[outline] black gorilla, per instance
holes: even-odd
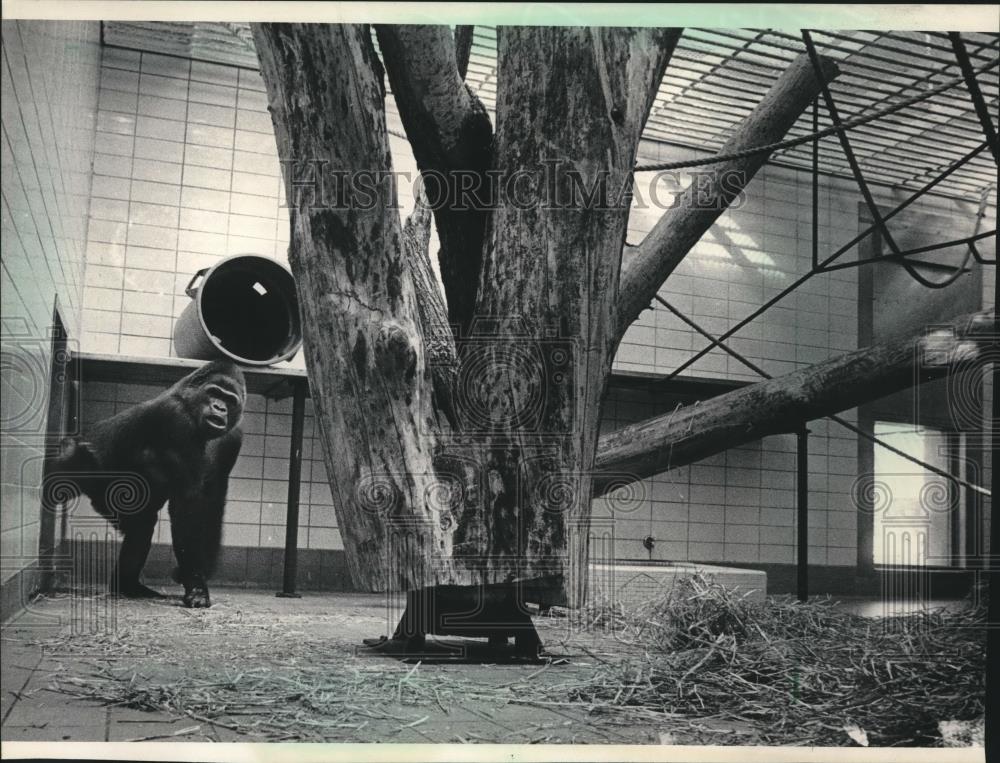
[[[222,522],[229,475],[241,449],[242,433],[238,426],[246,397],[245,379],[237,366],[228,361],[216,360],[192,372],[157,397],[96,424],[81,436],[63,440],[59,454],[49,466],[49,473],[76,494],[86,493],[96,510],[109,519],[123,536],[117,567],[109,585],[112,592],[131,597],[157,597],[161,595],[141,583],[139,577],[148,555],[160,508],[169,501],[173,547],[177,563],[176,580],[185,587],[184,604],[188,607],[210,607],[206,579],[212,574],[221,542]],[[112,479],[131,478],[135,488],[128,502],[113,499]]]

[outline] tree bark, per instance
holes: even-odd
[[[709,166],[712,174],[707,185],[693,183],[674,206],[665,212],[654,227],[634,251],[622,274],[617,329],[619,339],[650,302],[676,267],[766,162],[771,152],[762,152]],[[723,155],[779,142],[817,95],[821,87],[808,57],[803,54],[789,65],[758,105],[718,152]],[[820,56],[825,78],[828,83],[838,76],[839,71],[834,61]]]
[[[475,27],[471,25],[456,26],[454,33],[455,38],[456,56],[456,63],[459,75],[464,80],[466,76],[470,59]]]
[[[484,239],[489,218],[489,198],[483,195],[488,189],[485,174],[491,162],[492,127],[485,108],[469,87],[464,83],[455,39],[447,26],[378,25],[376,29],[380,48],[396,103],[419,168],[434,215],[440,246],[438,257],[451,322],[465,331],[471,322]]]
[[[962,368],[984,356],[981,341],[996,342],[996,315],[992,310],[958,317],[948,327],[912,337],[853,351],[790,374],[744,387],[601,436],[595,466],[594,494],[599,496],[607,491],[769,435],[794,431],[805,422],[852,408],[859,404],[950,373],[960,363]]]
[[[453,529],[436,504],[436,432],[447,423],[435,400],[432,367],[428,360],[413,272],[419,270],[403,243],[385,124],[383,74],[366,26],[265,24],[252,27],[275,127],[279,155],[286,168],[286,192],[292,227],[289,260],[296,280],[303,320],[305,357],[327,469],[352,578],[361,588],[376,590],[417,588],[437,582],[470,583],[470,578],[457,569],[450,552]],[[296,193],[294,172],[330,167],[347,179],[375,179],[376,193],[364,188],[341,203],[315,204],[314,194]],[[430,300],[422,308],[434,310]]]
[[[653,30],[514,29],[501,33],[498,175],[537,174],[553,159],[560,183],[576,172],[584,184],[604,179],[611,200],[552,209],[540,197],[525,210],[508,198],[498,198],[488,239],[480,244],[482,267],[476,305],[479,334],[466,339],[457,373],[448,342],[438,355],[433,328],[441,317],[418,209],[404,231],[400,226],[385,127],[382,72],[366,27],[268,24],[253,26],[279,149],[289,173],[285,183],[293,226],[289,259],[301,298],[306,358],[338,519],[354,581],[367,589],[510,585],[535,586],[534,600],[563,604],[573,596],[574,571],[585,571],[587,541],[570,540],[572,521],[586,529],[599,400],[609,371],[616,285],[629,208],[627,191],[642,128],[678,33]],[[458,78],[450,32],[436,54],[430,44],[411,62],[414,40],[428,40],[427,30],[380,30],[383,50],[398,69],[426,74],[396,91],[413,118],[406,131],[434,162],[476,165],[461,153],[469,148],[467,128],[478,112]],[[373,204],[317,204],[296,190],[295,166],[304,163],[331,167],[350,178],[366,173],[381,178]],[[449,395],[441,395],[441,377],[454,379]],[[574,541],[583,556],[567,553]],[[450,367],[438,374],[442,356]]]
[[[553,593],[561,588],[572,602],[579,602],[584,592],[590,507],[590,472],[596,441],[601,396],[610,370],[620,258],[628,220],[630,187],[639,139],[679,30],[506,27],[499,29],[497,127],[494,164],[500,189],[484,256],[474,321],[465,348],[459,347],[463,431],[479,428],[477,459],[488,475],[481,511],[463,520],[463,538],[472,546],[502,558],[519,558],[517,581],[554,581],[538,585]],[[536,179],[529,187],[529,204],[509,183],[519,178]],[[595,195],[573,198],[574,183]],[[491,422],[483,414],[488,410],[502,415]]]

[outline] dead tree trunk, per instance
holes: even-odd
[[[724,165],[716,180],[717,210],[683,204],[664,215],[623,271],[621,260],[638,142],[679,30],[502,27],[498,33],[498,90],[495,134],[483,106],[461,78],[469,32],[458,43],[444,27],[379,27],[380,62],[367,26],[263,25],[253,26],[285,177],[292,228],[290,259],[302,305],[307,365],[337,514],[354,582],[366,590],[522,586],[522,598],[545,603],[579,603],[585,588],[588,532],[600,403],[620,337],[683,257],[767,158],[767,148]],[[888,347],[883,355],[858,354],[727,396],[674,419],[654,421],[602,439],[595,469],[644,475],[771,432],[783,416],[806,418],[884,394],[881,390],[906,384],[902,369],[912,357]],[[428,258],[425,219],[400,224],[386,134],[382,61],[429,193],[439,237],[443,301]],[[724,152],[764,146],[781,139],[820,89],[811,69],[796,61],[727,143]],[[828,80],[837,74],[832,62],[823,61]]]
[[[628,213],[628,190],[642,128],[677,35],[676,31],[507,28],[500,34],[499,69],[507,86],[500,95],[494,166],[501,185],[511,178],[535,176],[555,157],[552,177],[564,193],[572,182],[607,187],[602,206],[522,209],[509,195],[492,197],[489,232],[475,249],[480,224],[447,208],[434,210],[447,263],[462,259],[464,266],[442,268],[447,294],[462,289],[473,295],[474,317],[461,316],[470,333],[460,337],[452,389],[437,389],[425,322],[439,318],[440,307],[428,294],[426,263],[402,239],[392,182],[378,183],[373,205],[315,203],[315,192],[299,183],[327,166],[350,178],[366,173],[392,181],[384,118],[381,68],[366,27],[261,25],[254,32],[282,159],[292,220],[291,263],[301,296],[307,358],[325,454],[353,576],[363,588],[522,584],[548,602],[562,601],[583,558],[568,559],[574,523],[583,527],[577,548],[584,550],[599,399],[609,369],[618,275]],[[439,28],[379,30],[387,64],[409,55],[409,76],[393,76],[401,111],[421,164],[440,170],[482,170],[482,109],[460,81],[452,46],[441,44]]]
[[[450,561],[452,529],[440,522],[429,497],[435,480],[438,423],[445,418],[436,403],[423,339],[413,265],[403,245],[394,183],[388,182],[392,168],[386,137],[382,70],[366,27],[304,24],[256,26],[255,39],[268,90],[291,215],[292,232],[289,259],[300,295],[306,358],[319,432],[353,579],[362,588],[372,590],[427,585],[421,573],[429,558]],[[469,582],[453,565],[443,564],[435,572],[441,582]],[[361,199],[355,181],[364,177],[377,191]],[[348,183],[331,189],[339,176]],[[330,167],[343,174],[332,177]]]

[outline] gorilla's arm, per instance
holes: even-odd
[[[229,475],[237,459],[242,443],[242,433],[237,427],[225,435],[209,443],[204,458],[201,480],[171,496],[168,508],[170,515],[173,546],[178,565],[176,579],[185,587],[184,604],[190,607],[207,607],[211,605],[206,581],[214,571],[221,543],[223,516]]]

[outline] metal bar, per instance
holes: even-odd
[[[812,215],[811,226],[812,266],[813,270],[817,270],[819,266],[819,167],[819,137],[813,139],[812,150]],[[812,128],[814,135],[819,132],[819,110],[818,98],[814,98],[812,113]]]
[[[964,516],[962,509],[962,491],[952,483],[948,484],[949,493],[948,506],[950,507],[949,528],[950,539],[949,544],[949,564],[954,567],[963,566],[962,523]],[[945,433],[947,444],[949,469],[952,473],[965,475],[960,452],[962,440],[962,432],[953,431]]]
[[[987,608],[987,634],[986,655],[987,673],[985,702],[987,717],[997,717],[1000,712],[1000,683],[996,667],[1000,662],[1000,521],[998,521],[997,502],[991,499],[990,512],[989,552],[986,558],[986,569],[988,601]],[[988,436],[992,455],[991,464],[991,482],[992,494],[996,496],[1000,487],[1000,470],[997,455],[1000,451],[1000,358],[994,355],[992,365],[992,413]],[[986,746],[987,760],[995,760],[1000,744],[997,726],[991,722],[987,727]],[[994,268],[994,295],[1000,295],[1000,268]]]
[[[860,191],[880,233],[894,254],[898,256],[901,251],[884,222],[868,186],[852,149],[850,139],[845,130],[838,130],[837,135]],[[802,35],[819,84],[824,101],[834,126],[840,126],[841,122],[837,108],[823,73],[818,55],[808,30],[802,30]]]
[[[929,49],[951,53],[952,49],[944,32],[927,31],[925,40],[919,44]],[[900,35],[900,33],[886,31],[881,33],[884,39],[895,41],[908,45],[913,45],[917,44],[916,42]],[[976,54],[988,47],[992,47],[997,40],[996,35],[993,35],[989,43],[979,43],[976,50]],[[940,40],[940,43],[935,43],[934,40]],[[833,34],[830,32],[824,32],[824,34]]]
[[[994,229],[985,232],[959,239],[929,245],[899,252],[898,254],[881,255],[876,257],[844,263],[840,263],[821,268],[817,272],[825,273],[885,261],[896,261],[914,255],[965,244],[970,244],[978,240],[989,237],[996,236],[998,230]],[[938,263],[926,263],[918,263],[934,266]]]
[[[878,119],[881,124],[876,128],[869,124],[854,128],[855,145],[867,160],[880,157],[888,164],[912,171],[915,157],[926,161],[939,160],[943,149],[951,151],[966,151],[970,144],[969,132],[951,133],[945,130],[936,130],[933,137],[927,136],[925,131],[915,131],[909,121],[897,119],[888,115]],[[689,106],[700,110],[715,123],[724,123],[728,130],[735,129],[740,119],[733,120],[734,108],[739,112],[734,115],[744,117],[751,112],[742,102],[737,105],[732,103],[732,99],[715,98],[710,90],[704,88],[695,93],[689,93],[673,106]],[[682,119],[678,111],[673,111],[666,119],[662,114],[650,119],[650,126],[657,129],[670,131],[674,124]],[[888,126],[894,127],[896,138],[885,138],[880,130],[885,131]],[[705,148],[722,146],[723,140],[717,137],[705,144]],[[801,130],[796,124],[788,132],[788,138],[796,137]],[[783,150],[791,151],[799,147],[792,145]],[[730,109],[718,108],[730,102]],[[719,117],[711,118],[710,113],[717,113]],[[906,139],[906,143],[902,144],[899,138]],[[937,123],[935,127],[945,124]],[[969,121],[970,126],[976,123]]]
[[[843,71],[837,82],[855,90],[842,88],[841,96],[851,103],[864,109],[893,98],[899,97],[904,90],[915,90],[923,83],[943,74],[940,67],[913,82],[887,83],[884,69],[879,69],[878,76],[867,75],[854,70]],[[782,69],[781,63],[787,65],[791,60],[782,58],[777,65],[762,66],[733,61],[728,69],[711,72],[711,78],[726,79],[750,86],[741,88],[731,97],[743,100],[743,94],[753,94],[758,100],[773,79]],[[701,68],[681,65],[675,68],[672,57],[671,70],[665,80],[691,84],[707,84],[709,75]],[[700,64],[700,58],[683,55],[684,51],[680,49],[675,55],[680,63]],[[945,104],[957,114],[961,114],[964,110],[959,105]],[[856,89],[863,89],[866,98],[859,94]],[[758,77],[759,81],[752,80],[745,77]],[[745,69],[746,64],[756,69]],[[690,72],[692,76],[686,76],[683,72]],[[872,99],[873,94],[880,97]]]
[[[996,162],[1000,163],[1000,155],[998,155],[998,138],[988,109],[974,73],[972,65],[960,34],[956,32],[949,32],[949,37],[976,111],[982,126],[985,137]]]
[[[668,101],[655,108],[650,115],[652,118],[657,113],[667,107],[684,97],[688,90],[703,81],[704,77],[710,76],[716,70],[723,68],[738,56],[741,51],[747,49],[760,37],[759,33],[757,36],[751,39],[747,40],[741,45],[730,50],[726,56],[721,57],[721,60],[711,65],[708,70],[700,79],[692,80],[681,88],[681,92],[676,95]]]
[[[935,86],[932,90],[906,98],[893,105],[843,121],[837,118],[832,126],[818,132],[819,137],[835,134],[841,135],[841,144],[846,146],[844,150],[849,160],[855,156],[850,149],[850,143],[844,140],[844,133],[883,118],[890,114],[896,113],[963,83],[963,78],[959,77]],[[720,154],[713,157],[685,163],[670,162],[644,169],[675,169],[685,166],[698,166],[726,161],[728,159],[785,149],[811,142],[814,138],[814,134],[808,133],[796,138],[725,154]],[[833,117],[837,115],[836,108],[824,79],[822,83],[825,102]],[[814,46],[810,43],[811,59],[814,67],[819,67],[818,58]],[[1000,66],[1000,57],[988,63],[988,67]],[[817,77],[821,79],[823,75],[817,71]],[[984,67],[974,71],[981,71]]]
[[[43,456],[43,481],[49,476],[52,458],[58,456],[59,444],[63,437],[76,433],[75,421],[77,396],[79,392],[78,374],[78,361],[67,351],[67,334],[60,314],[58,297],[53,308],[51,352],[49,370],[49,390]],[[39,591],[49,592],[56,583],[56,570],[55,559],[63,538],[57,538],[57,521],[60,510],[60,504],[50,501],[52,492],[43,484],[39,523],[39,555],[38,564],[40,572]],[[62,515],[66,515],[66,505],[61,505]]]
[[[692,365],[720,343],[754,320],[817,273],[811,271],[796,280],[774,297],[722,334],[720,338],[701,350],[666,376],[667,380],[673,378]],[[987,146],[983,143],[954,163],[940,175],[933,179],[884,216],[883,220],[887,221],[907,207],[970,160]],[[875,231],[873,224],[820,263],[821,267],[825,267],[866,237]]]
[[[974,243],[970,243],[969,247],[972,252],[974,258],[979,264],[988,265],[997,265],[997,260],[985,258],[978,250]]]
[[[963,201],[969,201],[969,193],[963,192],[964,188],[969,187],[969,191],[980,192],[983,183],[973,186],[970,182],[955,180],[939,189],[927,191],[927,195],[948,199]],[[808,164],[808,158],[802,156],[801,147],[774,153],[768,161],[769,166],[798,170],[804,170]],[[910,174],[904,179],[894,180],[890,178],[876,181],[881,185],[895,189],[911,190],[914,183],[941,170],[939,166],[914,174]],[[650,133],[644,138],[652,142],[682,149],[705,150],[703,146],[684,144],[676,140],[675,136],[656,134],[660,130],[654,126],[648,126]],[[821,155],[820,176],[836,179],[851,180],[850,175],[842,172],[837,168],[828,168],[824,163]],[[654,164],[656,160],[652,158],[643,159],[641,166]],[[987,148],[983,142],[982,149]]]
[[[934,78],[946,73],[940,68],[911,82],[900,82],[887,85],[884,70],[879,70],[877,76],[869,76],[852,69],[842,71],[838,79],[839,95],[842,104],[849,104],[858,111],[867,111],[900,96],[907,90],[919,91],[921,85],[937,86]],[[745,83],[753,88],[741,88],[734,93],[732,86],[726,89],[727,95],[736,100],[746,100],[755,104],[767,89],[767,83],[783,70],[781,66],[766,67],[766,72],[747,71],[734,63],[732,70],[717,71],[712,74],[713,79],[727,79]],[[920,101],[913,107],[934,116],[944,116],[949,119],[961,117],[969,112],[960,102],[957,96],[949,95],[944,102],[936,102],[934,111],[924,105],[928,101]],[[716,85],[708,80],[688,77],[677,72],[689,71],[696,75],[699,70],[683,67],[673,69],[673,59],[670,67],[674,70],[665,77],[665,82],[697,83],[706,86],[725,87],[721,84]],[[733,73],[759,77],[764,81],[759,85],[743,78],[737,79]],[[902,122],[900,124],[919,131],[918,127]],[[993,67],[986,65],[986,72]],[[790,61],[782,59],[786,66]],[[961,137],[961,133],[955,133],[955,137]],[[942,108],[949,113],[941,114]]]
[[[796,559],[797,575],[797,596],[799,601],[805,602],[808,598],[808,574],[809,570],[808,553],[808,436],[809,430],[803,427],[797,434],[797,555]]]
[[[297,564],[297,551],[300,499],[302,456],[304,430],[306,383],[298,379],[294,385],[292,420],[288,480],[286,527],[282,591],[276,596],[286,598],[300,598],[296,590]]]
[[[992,492],[981,486],[958,477],[930,464],[923,462],[907,453],[883,441],[836,415],[830,415],[825,417],[837,423],[850,431],[911,462],[921,466],[927,470],[952,482],[961,485],[982,495],[990,496]]]
[[[856,59],[850,62],[854,68],[871,71],[870,77],[858,73],[858,78],[866,78],[877,83],[885,83],[886,66],[899,66],[898,61],[893,58],[859,50],[853,50],[824,41],[823,46],[825,50],[832,50],[852,56]],[[746,52],[759,57],[781,61],[787,64],[791,61],[787,56],[759,50],[759,46],[766,46],[794,56],[799,54],[800,50],[797,46],[798,38],[791,34],[772,29],[767,31],[766,35],[757,40],[758,45],[756,49]],[[741,42],[748,39],[739,35],[739,30],[707,30],[699,29],[698,32],[709,32],[721,37]],[[907,68],[925,72],[939,71],[939,67],[922,66],[916,63],[907,66]]]

